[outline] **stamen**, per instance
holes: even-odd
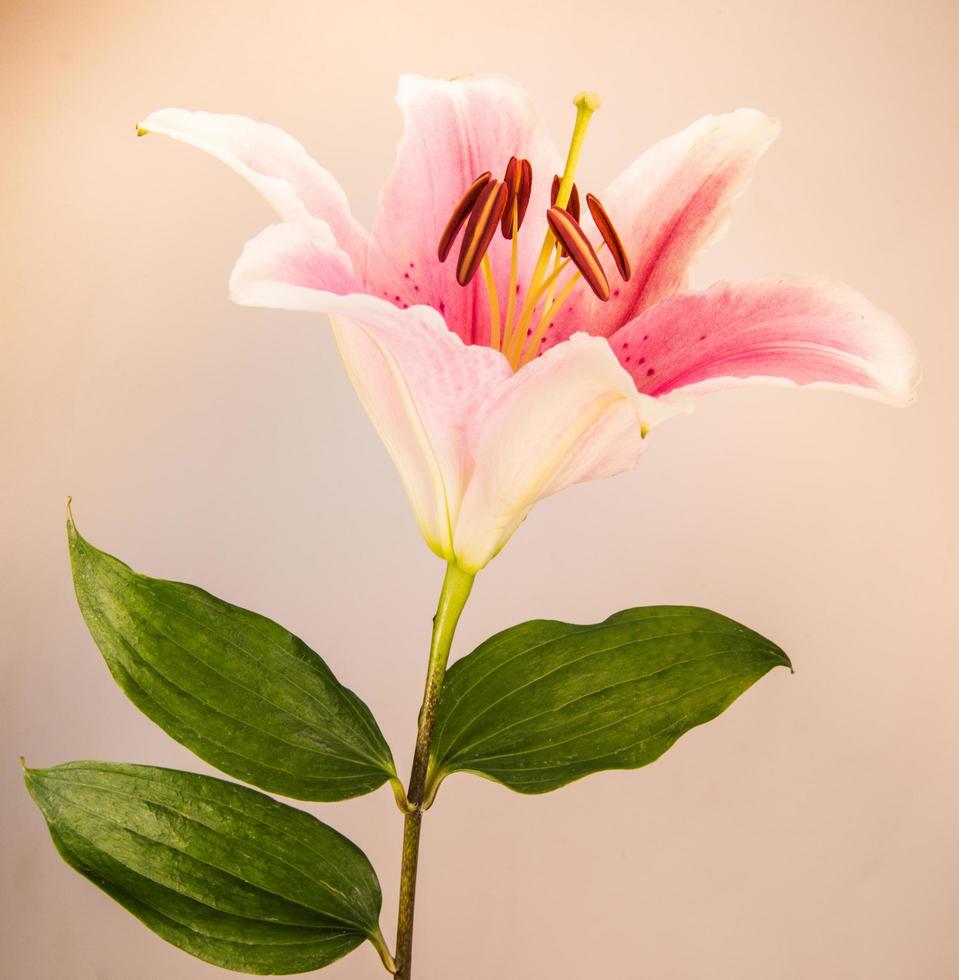
[[[456,271],[457,281],[462,286],[466,286],[475,275],[489,246],[504,211],[508,194],[507,186],[501,181],[491,180],[482,188],[470,214],[464,235]]]
[[[542,282],[546,275],[550,256],[554,251],[556,240],[552,230],[548,229],[545,235],[516,325],[504,345],[504,351],[515,368],[519,354],[516,342],[521,344],[541,293]],[[562,208],[568,203],[579,159],[591,116],[600,105],[598,97],[594,93],[584,92],[576,96],[573,101],[577,110],[574,128],[561,181],[556,196],[556,206]]]
[[[565,207],[566,211],[573,216],[574,220],[579,221],[581,212],[580,198],[577,186],[573,182],[568,201]],[[556,206],[556,202],[561,182],[559,175],[555,175],[553,179],[551,191],[551,206]]]
[[[554,256],[552,273],[550,277],[553,281],[549,288],[543,305],[547,308],[551,305],[556,288],[555,277],[554,275],[559,268],[562,261],[569,262],[569,256],[567,251],[564,247],[559,246]]]
[[[536,355],[551,321],[568,299],[574,287],[581,278],[581,274],[577,271],[567,282],[554,301],[548,304],[536,329],[529,339],[521,358],[518,366],[521,367],[533,359]]]
[[[603,301],[608,300],[610,293],[608,280],[595,252],[582,229],[569,213],[559,207],[553,207],[547,213],[547,218],[550,228],[557,239],[567,250],[572,261],[595,294]]]
[[[504,179],[509,194],[501,225],[502,234],[507,239],[512,239],[514,232],[514,223],[516,232],[521,226],[527,210],[531,193],[532,179],[532,170],[530,160],[519,159],[514,156],[509,160]]]
[[[566,283],[554,301],[553,296],[555,285],[555,281],[559,273],[571,262],[567,258],[544,285],[550,285],[549,294],[544,304],[544,308],[537,325],[528,340],[517,368],[523,366],[535,357],[538,351],[547,330],[571,294],[573,289],[583,276],[577,271]],[[603,242],[597,250],[597,254],[604,246]]]
[[[491,178],[491,173],[487,171],[480,175],[470,186],[457,204],[440,238],[437,253],[440,262],[445,262],[460,229],[470,213],[480,194]]]
[[[587,193],[586,200],[590,213],[605,243],[609,249],[619,272],[623,280],[628,282],[631,275],[631,269],[628,256],[623,246],[621,239],[601,202],[594,195]]]
[[[491,264],[488,254],[483,257],[481,264],[483,271],[489,298],[491,323],[490,346],[499,350],[500,342],[500,306]]]
[[[566,258],[558,264],[546,279],[535,290],[531,290],[517,323],[513,329],[505,334],[502,349],[504,354],[511,363],[515,363],[527,338],[531,326],[533,314],[543,298],[548,294],[550,298],[546,300],[545,306],[550,306],[552,295],[558,279],[570,264],[570,259]],[[581,277],[577,272],[573,278],[577,280]]]
[[[580,199],[578,189],[575,183],[573,183],[565,210],[578,222],[580,218]],[[556,206],[556,202],[561,182],[559,175],[554,175],[551,190],[551,206]],[[559,255],[564,258],[568,256],[568,252],[562,244],[559,248]]]
[[[512,224],[510,269],[508,286],[507,303],[502,340],[504,345],[510,336],[516,299],[518,272],[518,230],[519,226],[518,209],[518,199],[514,199],[510,208]]]

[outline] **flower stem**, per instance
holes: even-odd
[[[409,809],[405,815],[396,950],[396,980],[411,980],[412,946],[416,881],[419,846],[431,742],[452,640],[459,618],[471,591],[474,575],[463,570],[451,562],[447,568],[434,621],[424,696],[419,718],[417,737],[407,797]]]

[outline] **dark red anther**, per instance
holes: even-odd
[[[462,286],[466,286],[475,275],[484,257],[505,209],[508,196],[507,186],[503,181],[489,180],[481,190],[470,213],[463,239],[456,272],[457,281]]]
[[[439,262],[445,262],[460,229],[470,213],[481,192],[491,179],[491,173],[487,171],[480,175],[470,186],[457,204],[440,238],[437,251]]]
[[[580,219],[581,210],[579,193],[575,182],[571,189],[569,199],[564,209],[578,222]],[[560,175],[555,175],[553,179],[551,191],[551,206],[555,206],[561,182]]]
[[[507,204],[502,218],[501,229],[503,236],[507,239],[511,239],[513,231],[513,218],[514,202],[516,209],[516,227],[518,231],[521,226],[530,200],[532,181],[532,170],[530,161],[523,159],[519,159],[514,156],[509,160],[504,179],[508,192]]]
[[[601,202],[593,195],[587,192],[586,200],[588,208],[595,224],[612,255],[620,275],[624,281],[629,281],[631,274],[630,262],[620,237]]]
[[[573,217],[574,221],[578,222],[580,217],[580,200],[578,190],[574,182],[571,188],[569,199],[564,209]],[[559,175],[554,175],[551,188],[551,206],[555,207],[558,194],[561,184],[561,179]],[[560,248],[560,256],[564,258],[569,254],[565,247]]]
[[[568,211],[554,206],[547,213],[547,218],[550,228],[559,242],[568,253],[572,261],[595,294],[603,301],[609,300],[610,290],[607,278],[595,252],[579,224]]]

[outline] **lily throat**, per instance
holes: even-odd
[[[586,194],[586,204],[600,240],[594,245],[580,223],[581,207],[575,176],[590,118],[601,103],[596,95],[586,91],[573,100],[577,113],[563,174],[553,176],[549,206],[545,215],[546,228],[542,245],[522,302],[517,304],[519,264],[518,241],[528,209],[535,175],[528,160],[512,156],[506,165],[502,181],[487,171],[477,176],[458,201],[440,237],[436,253],[440,262],[445,262],[465,225],[455,270],[458,285],[466,287],[481,270],[486,285],[490,317],[489,346],[501,351],[515,371],[536,357],[555,318],[581,279],[603,303],[611,297],[609,280],[597,254],[607,247],[622,281],[628,281],[632,271],[622,241],[603,205],[593,194]],[[505,294],[505,303],[501,303],[498,281],[488,249],[498,231],[511,243],[509,271]]]

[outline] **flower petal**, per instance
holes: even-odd
[[[329,291],[328,266],[337,256],[309,239],[304,225],[284,224],[271,227],[247,245],[231,279],[232,297],[242,304],[330,313],[337,343],[351,381],[400,474],[422,534],[433,551],[448,560],[453,557],[452,534],[472,467],[466,433],[469,426],[493,391],[512,374],[508,362],[500,353],[487,347],[464,345],[433,308],[418,305],[404,310],[376,297],[361,294],[341,295]]]
[[[247,243],[232,272],[230,283],[231,297],[240,304],[280,308],[302,309],[300,295],[287,287],[300,287],[324,295],[362,293],[363,287],[346,252],[339,247],[328,225],[319,219],[304,221],[286,222],[269,226]],[[309,301],[314,304],[320,301],[316,296]]]
[[[759,382],[835,388],[898,405],[912,402],[919,379],[918,355],[912,341],[897,323],[848,286],[817,281],[771,279],[741,284],[718,283],[705,292],[673,295],[625,326],[610,338],[609,344],[640,390],[656,397],[667,395],[697,395],[721,388]]]
[[[600,254],[614,291],[610,300],[603,304],[584,289],[577,290],[554,321],[546,346],[556,343],[584,325],[590,333],[606,337],[646,309],[685,286],[690,265],[702,249],[723,235],[733,202],[743,192],[761,155],[780,132],[779,122],[754,109],[739,109],[732,113],[703,117],[686,129],[652,146],[619,176],[600,198],[618,230],[633,270],[629,283],[620,282],[612,257],[606,252]]]
[[[345,193],[333,176],[310,157],[299,142],[278,128],[238,115],[225,115],[168,108],[153,113],[139,124],[139,131],[162,134],[206,151],[246,178],[267,200],[285,221],[306,220],[311,217],[323,220],[330,226],[339,246],[347,252],[359,273],[363,274],[368,236],[364,228],[352,217]]]
[[[465,346],[432,308],[420,306],[398,311],[399,317],[383,314],[375,319],[364,309],[361,320],[337,316],[332,318],[339,349],[355,388],[401,476],[423,536],[433,552],[448,560],[453,558],[453,533],[472,466],[465,435],[468,425],[491,392],[511,374],[507,360],[489,347]]]
[[[470,572],[481,568],[498,553],[537,501],[577,482],[610,476],[633,467],[645,447],[644,432],[675,409],[638,393],[629,375],[620,367],[604,339],[578,334],[518,371],[497,390],[470,427],[470,443],[475,464],[454,534],[454,549],[458,563]]]
[[[485,76],[473,76],[445,82],[408,74],[400,79],[397,99],[405,122],[393,171],[383,191],[371,241],[367,283],[370,292],[401,304],[429,304],[442,313],[450,327],[468,343],[488,343],[489,320],[486,290],[481,276],[464,289],[457,284],[453,266],[440,264],[436,249],[445,225],[462,194],[479,174],[487,170],[500,179],[512,155],[531,160],[534,178],[533,195],[523,232],[519,239],[520,292],[523,296],[544,232],[532,227],[532,218],[546,213],[549,178],[556,168],[558,155],[540,122],[529,96],[512,82]],[[490,252],[500,287],[500,304],[505,304],[511,244],[497,235]]]

